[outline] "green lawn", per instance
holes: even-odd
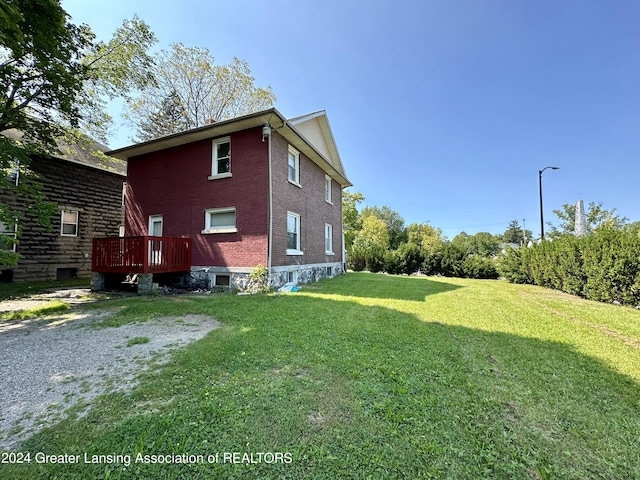
[[[128,395],[114,394],[100,397],[87,417],[69,419],[33,437],[23,445],[21,452],[78,455],[131,455],[131,466],[115,463],[67,465],[43,464],[0,466],[0,478],[292,478],[346,478],[557,479],[640,479],[640,311],[581,300],[550,290],[495,281],[401,277],[359,273],[304,287],[300,292],[283,295],[135,298],[88,306],[118,309],[109,326],[163,315],[210,314],[226,325],[176,354],[172,362],[144,377],[140,387]],[[204,462],[186,465],[134,463],[137,455],[203,455]],[[254,463],[223,463],[224,453],[253,454]],[[207,456],[219,453],[218,463],[207,464]]]

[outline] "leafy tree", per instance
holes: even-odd
[[[506,243],[511,243],[519,245],[523,244],[527,241],[532,239],[534,234],[529,230],[523,231],[523,228],[519,224],[518,220],[514,220],[509,223],[506,231],[502,234],[502,241]]]
[[[180,43],[172,44],[170,51],[163,50],[155,58],[154,73],[156,84],[145,90],[144,95],[137,98],[128,100],[126,117],[137,129],[137,141],[150,140],[158,136],[182,131],[204,125],[206,120],[211,119],[218,121],[265,109],[275,103],[275,96],[270,87],[264,88],[256,87],[247,62],[235,57],[229,65],[216,65],[214,58],[206,48],[188,47]],[[168,116],[173,120],[160,131],[153,122],[154,118],[163,118]],[[172,116],[180,114],[177,120]]]
[[[101,113],[101,94],[110,98],[146,84],[150,77],[146,72],[145,49],[155,40],[145,24],[137,19],[123,24],[109,44],[94,43],[94,35],[87,25],[77,26],[69,22],[69,17],[56,0],[14,0],[0,3],[0,128],[0,194],[0,219],[2,230],[0,241],[4,244],[15,242],[13,231],[16,224],[19,237],[22,216],[27,215],[36,217],[42,224],[47,225],[55,207],[46,200],[33,173],[29,168],[30,158],[35,155],[47,156],[58,152],[57,140],[67,138],[80,139],[75,129],[82,126],[87,127],[95,123],[96,131],[106,132],[108,117]],[[0,261],[3,265],[12,266],[18,261],[19,256],[5,251]]]
[[[585,214],[585,220],[587,233],[591,233],[599,228],[604,227],[622,228],[628,221],[628,219],[614,214],[615,209],[609,210],[603,208],[602,202],[598,203],[590,202]],[[559,227],[551,226],[551,230],[548,235],[553,238],[563,233],[574,233],[575,225],[576,205],[564,204],[561,209],[552,210],[561,221]]]
[[[400,244],[406,242],[407,239],[405,231],[404,219],[400,215],[399,213],[391,209],[387,206],[379,207],[375,206],[373,207],[367,207],[362,210],[361,217],[364,219],[370,216],[374,216],[383,221],[387,227],[389,238],[389,246],[392,250],[398,248]]]
[[[147,89],[155,85],[154,60],[148,51],[158,40],[147,24],[135,15],[132,20],[125,20],[108,42],[95,42],[85,55],[82,60],[89,70],[79,100],[82,130],[94,138],[108,143],[109,130],[113,122],[106,110],[106,101],[120,98],[130,102],[139,91],[146,95]]]
[[[426,223],[420,224],[410,224],[406,229],[406,234],[408,243],[416,245],[424,250],[427,255],[433,254],[441,249],[444,243],[444,238],[442,234],[442,230],[434,227]]]
[[[352,247],[352,254],[354,261],[361,262],[363,258],[367,268],[371,271],[378,271],[383,268],[385,251],[389,248],[389,231],[386,223],[374,215],[370,215],[362,219],[362,228],[357,234],[354,239]]]
[[[342,208],[345,243],[345,248],[350,252],[353,241],[358,231],[362,229],[362,222],[360,214],[357,209],[357,205],[364,200],[364,196],[358,192],[353,192],[343,191],[342,196]]]

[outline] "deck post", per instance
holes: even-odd
[[[95,272],[92,272],[91,281],[91,291],[103,291],[105,288],[105,277],[103,273],[97,272],[93,271]]]
[[[138,295],[148,295],[152,293],[153,289],[153,274],[151,273],[138,274]]]

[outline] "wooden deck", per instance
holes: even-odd
[[[139,236],[141,237],[119,237],[99,238],[93,240],[92,263],[92,271],[102,273],[123,273],[128,274],[133,273],[146,274],[151,273],[188,272],[191,266],[191,238]]]

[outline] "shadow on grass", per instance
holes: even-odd
[[[86,419],[66,421],[31,438],[22,450],[55,454],[129,454],[133,462],[137,453],[207,455],[226,452],[255,455],[259,452],[290,452],[291,462],[163,464],[40,465],[0,467],[1,478],[237,478],[470,478],[640,478],[637,439],[640,435],[640,390],[637,383],[607,366],[603,361],[581,354],[568,344],[424,321],[394,309],[356,304],[345,310],[345,302],[291,294],[282,296],[224,297],[198,302],[227,326],[176,354],[175,359],[129,396],[115,395],[103,397]],[[430,280],[388,277],[396,287],[423,287]],[[366,290],[379,298],[397,298],[397,292],[386,296],[373,282]],[[344,283],[345,296],[367,296],[364,292]],[[335,287],[328,282],[321,288],[328,293]],[[419,289],[422,299],[432,291]]]
[[[334,293],[349,297],[358,297],[417,301],[422,302],[428,296],[458,289],[463,287],[449,283],[443,280],[435,281],[427,277],[403,276],[369,273],[350,273],[349,275],[358,277],[358,282],[340,282],[341,279],[332,279],[323,283],[322,288],[328,293]]]

